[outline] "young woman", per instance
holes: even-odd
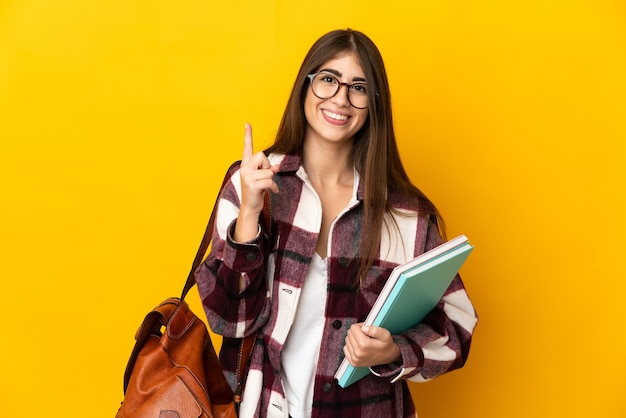
[[[242,163],[229,169],[227,183],[219,199],[212,250],[196,273],[199,290],[211,329],[225,337],[221,355],[227,378],[233,387],[238,345],[232,339],[258,332],[239,414],[243,417],[415,417],[415,409],[405,380],[424,381],[462,366],[466,361],[477,317],[458,274],[436,308],[419,325],[399,335],[391,335],[386,329],[361,325],[393,268],[444,242],[443,223],[434,205],[410,182],[400,160],[393,129],[389,87],[382,58],[375,44],[360,32],[347,29],[330,32],[319,39],[308,52],[298,74],[274,144],[264,152],[253,153],[251,127],[246,125]],[[373,373],[346,388],[340,388],[333,376],[344,356],[354,365],[370,367]],[[268,189],[271,193],[271,210],[274,227],[271,243],[261,231],[259,218]]]

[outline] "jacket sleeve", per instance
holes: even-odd
[[[229,171],[227,180],[217,201],[215,226],[213,231],[211,251],[195,272],[199,292],[209,325],[213,332],[228,337],[240,338],[252,333],[258,329],[267,321],[270,301],[265,278],[265,249],[267,242],[259,227],[259,233],[254,240],[243,243],[235,242],[232,237],[240,205],[239,166],[235,165]]]
[[[415,327],[402,334],[393,336],[394,340],[400,347],[402,358],[402,365],[373,366],[372,370],[376,375],[391,378],[392,383],[400,379],[406,379],[414,381],[423,382],[463,366],[468,356],[473,332],[478,320],[477,315],[458,273],[437,306],[432,310],[422,322]],[[436,226],[431,225],[427,234],[426,251],[438,245],[442,242]]]

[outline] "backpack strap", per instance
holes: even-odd
[[[226,175],[219,191],[209,220],[202,239],[193,262],[187,279],[182,291],[180,299],[184,300],[189,291],[196,283],[195,276],[195,272],[202,262],[205,256],[212,239],[212,237],[217,209],[221,193],[226,184],[230,179],[231,175]],[[270,238],[269,242],[272,242],[272,230],[271,203],[270,192],[266,190],[264,197],[264,206],[260,216],[260,221],[262,230]],[[228,171],[229,174],[235,166],[240,165],[240,160],[231,165]]]

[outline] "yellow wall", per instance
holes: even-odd
[[[87,0],[4,0],[0,5],[0,229],[2,262],[0,268],[3,319],[0,328],[0,415],[10,417],[52,416],[111,417],[122,399],[122,376],[135,331],[145,313],[162,299],[179,293],[223,173],[232,160],[239,159],[244,121],[254,124],[257,149],[270,143],[299,64],[312,41],[330,29],[352,27],[368,33],[380,47],[388,66],[401,151],[412,178],[438,205],[448,222],[450,235],[467,234],[477,247],[462,273],[481,317],[467,368],[412,388],[421,418],[476,417],[625,417],[624,378],[626,371],[624,235],[625,231],[626,53],[626,7],[619,0],[431,1],[420,2],[340,1],[330,3],[275,1],[256,2]],[[198,310],[197,293],[190,298]]]

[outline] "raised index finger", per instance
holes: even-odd
[[[242,164],[245,164],[253,155],[253,145],[252,132],[252,128],[250,124],[246,123],[245,126],[244,143],[242,159]]]

